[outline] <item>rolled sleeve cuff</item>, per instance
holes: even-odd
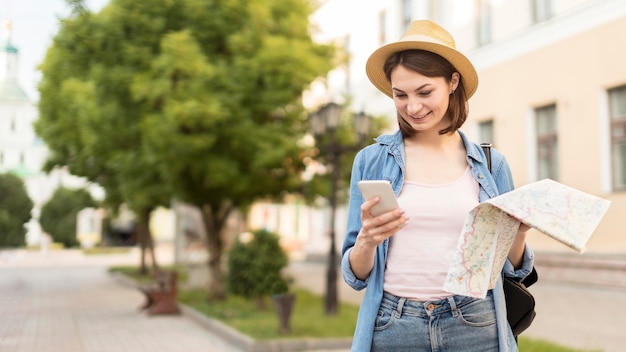
[[[521,281],[525,278],[532,272],[534,264],[534,252],[527,243],[525,246],[523,257],[522,266],[516,270],[508,259],[506,260],[504,265],[503,272],[505,276],[517,279]]]
[[[353,248],[349,248],[344,254],[342,258],[342,273],[344,280],[349,286],[355,290],[359,291],[367,287],[368,282],[369,280],[369,276],[366,280],[361,280],[356,277],[353,272],[349,260],[349,256]]]

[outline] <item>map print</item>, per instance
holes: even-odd
[[[521,222],[553,238],[580,253],[584,252],[586,244],[610,205],[609,201],[583,192],[548,179],[526,185],[482,203],[477,206],[468,213],[459,241],[458,246],[443,288],[452,293],[484,299],[488,290],[494,287],[506,260],[507,255]]]

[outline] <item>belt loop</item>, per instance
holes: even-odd
[[[402,313],[403,307],[406,301],[406,298],[402,297],[400,298],[399,298],[396,309],[397,316],[398,318],[401,317]]]
[[[450,296],[447,298],[450,305],[453,317],[457,317],[459,315],[459,311],[456,305],[456,303],[454,299],[454,296]]]

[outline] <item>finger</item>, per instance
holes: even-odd
[[[377,204],[380,202],[380,198],[377,196],[369,199],[362,203],[361,207],[361,211],[362,219],[366,217],[372,217],[371,212],[372,208]]]
[[[405,226],[409,220],[402,209],[398,209],[376,217],[366,219],[363,223],[363,229],[374,236],[382,236],[385,238],[392,236],[399,230]]]

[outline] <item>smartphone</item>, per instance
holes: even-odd
[[[376,196],[380,197],[380,202],[371,209],[371,215],[376,216],[398,208],[399,206],[396,198],[391,186],[390,182],[382,180],[364,180],[358,182],[358,186],[365,200],[368,200]]]

